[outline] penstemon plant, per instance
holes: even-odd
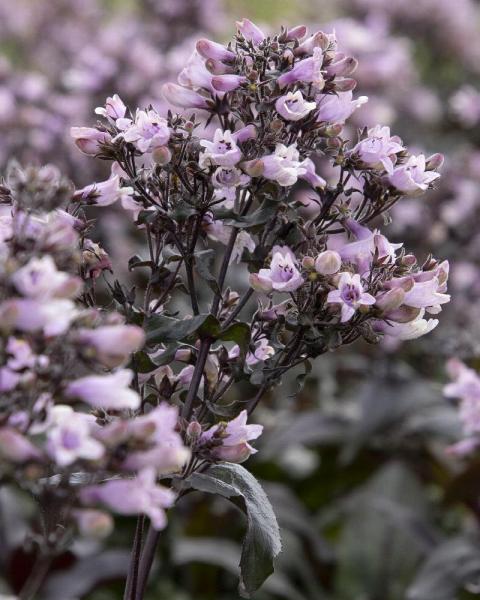
[[[248,443],[261,435],[263,426],[246,423],[262,399],[291,369],[310,371],[312,359],[362,338],[374,344],[386,336],[407,340],[429,333],[439,322],[425,313],[437,314],[450,298],[446,291],[449,264],[429,257],[423,265],[376,228],[376,220],[404,196],[422,195],[439,176],[442,156],[411,155],[398,137],[381,125],[354,134],[345,123],[366,97],[353,98],[355,59],[338,52],[334,35],[317,32],[310,36],[303,25],[268,37],[247,18],[237,24],[237,36],[226,46],[203,38],[175,83],[166,84],[162,92],[172,108],[164,118],[151,107],[131,112],[118,95],[108,98],[96,127],[73,127],[72,135],[80,151],[112,163],[112,177],[73,192],[53,169],[11,170],[2,191],[1,315],[2,339],[0,450],[5,458],[2,475],[35,495],[44,509],[43,535],[37,537],[39,562],[20,597],[32,598],[56,553],[70,540],[74,532],[104,534],[112,528],[110,513],[139,515],[124,598],[142,600],[161,530],[166,524],[165,510],[195,488],[241,502],[248,520],[240,565],[242,594],[249,597],[269,575],[281,546],[278,528],[270,503],[257,480],[241,464],[256,450]],[[132,218],[143,248],[128,262],[141,286],[108,277],[112,267],[104,250],[86,237],[92,224],[84,217],[90,206],[108,206],[117,202]]]

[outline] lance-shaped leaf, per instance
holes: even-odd
[[[185,339],[196,332],[207,320],[210,316],[205,314],[181,320],[161,315],[152,315],[147,318],[144,326],[146,333],[146,337],[147,343],[169,343]]]
[[[206,281],[210,288],[216,293],[220,294],[220,290],[215,276],[212,272],[215,258],[215,252],[212,248],[208,250],[200,251],[195,254],[195,264],[196,270],[199,276]]]
[[[248,597],[259,588],[274,569],[274,560],[281,550],[281,542],[278,524],[270,502],[263,489],[253,475],[240,465],[227,463],[213,466],[206,473],[196,473],[190,476],[187,481],[194,489],[214,494],[218,494],[241,506],[247,517],[247,530],[243,543],[240,564],[241,577],[240,588],[242,595]]]

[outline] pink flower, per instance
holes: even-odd
[[[16,271],[12,277],[12,282],[19,293],[30,299],[43,300],[49,299],[55,297],[70,297],[75,295],[80,291],[82,284],[80,279],[62,271],[58,271],[51,255],[45,255],[40,258],[32,258],[27,264]]]
[[[151,152],[156,148],[163,146],[169,141],[170,135],[170,130],[165,119],[161,117],[155,110],[151,109],[146,111],[141,110],[137,110],[134,122],[129,119],[122,119],[117,122],[117,126],[124,131],[120,135],[125,141],[131,143],[142,153]]]
[[[297,261],[292,251],[287,247],[283,247],[275,246],[272,250],[272,260],[269,268],[260,270],[257,275],[259,284],[265,288],[263,291],[269,291],[274,290],[280,292],[291,292],[296,290],[303,285],[304,280],[297,268]]]
[[[107,513],[99,510],[89,509],[76,509],[72,513],[76,521],[79,532],[82,536],[98,540],[109,536],[113,532],[114,525],[112,517]]]
[[[260,338],[255,344],[255,348],[252,352],[248,352],[246,356],[246,361],[247,365],[252,366],[262,361],[266,360],[275,354],[275,351],[273,347],[269,345],[267,338]],[[238,345],[234,345],[229,352],[228,355],[230,359],[234,359],[240,357],[240,348]]]
[[[122,369],[114,373],[105,375],[93,375],[80,378],[68,384],[65,391],[66,397],[73,399],[79,399],[94,407],[102,408],[105,410],[122,410],[129,409],[134,410],[140,407],[140,399],[139,394],[128,387],[133,379],[133,371]]]
[[[221,200],[222,202],[217,204],[229,209],[233,208],[237,193],[237,189],[242,187],[248,184],[251,178],[235,167],[220,167],[213,173],[212,180],[213,185],[216,189],[214,195],[216,200]]]
[[[251,21],[244,17],[241,21],[236,21],[237,30],[245,39],[250,41],[257,45],[261,43],[266,37],[263,31]]]
[[[83,502],[89,504],[100,502],[118,514],[126,515],[145,514],[150,518],[155,529],[160,530],[166,526],[166,517],[164,509],[173,506],[175,499],[175,495],[171,490],[156,484],[156,474],[154,468],[145,468],[134,479],[112,480],[102,484],[88,487],[80,492],[80,496]]]
[[[297,121],[302,119],[307,116],[310,112],[316,108],[315,102],[306,102],[300,90],[294,92],[289,92],[285,95],[278,98],[275,104],[276,111],[287,121]]]
[[[78,342],[88,345],[95,349],[97,358],[106,366],[110,368],[119,366],[129,359],[131,353],[138,351],[143,345],[145,340],[145,334],[141,328],[133,325],[108,325],[99,327],[95,329],[79,329],[75,337]]]
[[[124,117],[126,112],[126,107],[121,99],[117,93],[112,97],[107,98],[105,107],[97,107],[94,112],[104,117],[108,117],[114,120],[116,120]]]
[[[205,66],[205,61],[195,50],[190,57],[186,65],[179,74],[177,80],[180,85],[192,89],[203,88],[210,91],[213,91],[212,81],[213,75]]]
[[[86,414],[74,412],[70,407],[64,407],[70,409],[57,414],[56,418],[52,427],[48,430],[46,448],[47,452],[56,463],[58,465],[62,467],[67,466],[80,459],[91,460],[98,460],[104,455],[104,447],[100,442],[92,437],[92,429],[95,425],[95,416]]]
[[[101,145],[111,143],[111,136],[106,132],[99,131],[95,128],[81,127],[72,127],[70,131],[71,136],[74,140],[75,145],[84,153],[88,155],[94,156],[100,153],[102,149]]]
[[[213,142],[206,140],[201,140],[200,144],[205,150],[201,157],[201,164],[204,165],[212,164],[225,167],[233,167],[240,161],[242,154],[236,143],[231,131],[227,130],[217,129],[215,132]]]
[[[360,275],[356,274],[352,276],[349,272],[341,272],[338,284],[338,289],[333,291],[329,292],[327,299],[327,303],[335,303],[341,305],[341,323],[349,321],[354,315],[357,309],[362,306],[369,306],[375,304],[375,298],[371,295],[363,291],[363,287],[360,279]]]
[[[214,459],[224,461],[236,463],[241,463],[248,459],[251,455],[258,452],[247,442],[257,438],[262,434],[263,426],[259,425],[247,425],[247,411],[243,410],[236,418],[227,423],[221,423],[213,426],[204,432],[200,439],[200,443],[206,444],[213,441],[221,440],[221,446],[214,446],[211,450],[211,455]]]
[[[388,178],[390,184],[399,191],[407,195],[418,195],[425,191],[433,181],[440,177],[440,174],[431,170],[426,170],[426,165],[425,156],[422,154],[417,156],[410,156],[406,163],[396,166]]]
[[[394,164],[392,158],[395,154],[404,150],[404,149],[398,136],[391,136],[389,127],[383,127],[378,125],[368,131],[368,137],[358,142],[351,151],[351,155],[356,156],[362,163],[368,167],[379,170],[383,168],[389,174],[393,173]]]
[[[318,112],[317,121],[323,122],[343,124],[351,115],[356,109],[368,101],[367,96],[361,96],[357,99],[353,100],[353,94],[351,90],[344,92],[339,92],[336,94],[321,94],[316,97],[317,107]]]

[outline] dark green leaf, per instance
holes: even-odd
[[[241,465],[226,463],[219,465],[212,466],[207,473],[196,473],[190,476],[187,482],[195,489],[214,494],[218,494],[233,501],[240,500],[243,509],[247,517],[247,532],[243,542],[240,564],[241,576],[241,591],[247,598],[260,587],[268,576],[273,573],[273,562],[275,558],[281,551],[281,543],[279,529],[275,515],[267,496],[257,480],[245,469]]]
[[[202,251],[195,254],[195,265],[198,275],[207,282],[210,287],[214,292],[219,294],[220,292],[216,278],[212,273],[212,269],[215,258],[215,252],[212,248],[208,250]]]
[[[205,322],[210,316],[203,314],[188,319],[180,320],[160,315],[153,315],[147,318],[145,325],[146,337],[147,343],[169,343],[185,339],[197,331]]]

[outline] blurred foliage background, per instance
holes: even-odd
[[[456,355],[475,364],[478,351],[479,183],[479,5],[473,0],[404,1],[398,0],[203,0],[18,0],[14,3],[0,0],[0,162],[4,167],[10,159],[57,163],[79,185],[98,177],[98,164],[78,156],[68,138],[68,126],[92,124],[94,107],[116,91],[133,106],[152,102],[161,107],[160,84],[173,78],[190,53],[194,38],[207,34],[222,41],[232,35],[235,18],[248,17],[263,26],[306,24],[311,28],[336,29],[340,44],[360,60],[358,94],[367,94],[371,101],[355,115],[358,126],[386,123],[412,148],[444,151],[448,159],[444,179],[426,200],[406,200],[393,215],[388,235],[425,257],[427,247],[453,263],[453,300],[434,335],[396,347],[356,345],[320,359],[301,390],[295,375],[272,393],[255,416],[266,426],[255,456],[248,465],[265,486],[281,523],[284,547],[277,570],[256,597],[260,600],[464,600],[480,597],[480,461],[454,458],[445,449],[461,435],[456,409],[442,397],[446,359]],[[243,517],[221,498],[213,500],[195,492],[182,500],[162,538],[148,593],[148,600],[230,600],[237,597],[236,580]],[[135,522],[120,518],[114,533],[106,542],[82,540],[60,558],[42,593],[47,600],[111,600],[120,598]],[[29,547],[23,544],[29,522],[31,501],[1,490],[0,555],[5,593],[18,590],[30,567]],[[120,262],[129,227],[113,210],[107,235],[115,235],[114,259]]]

